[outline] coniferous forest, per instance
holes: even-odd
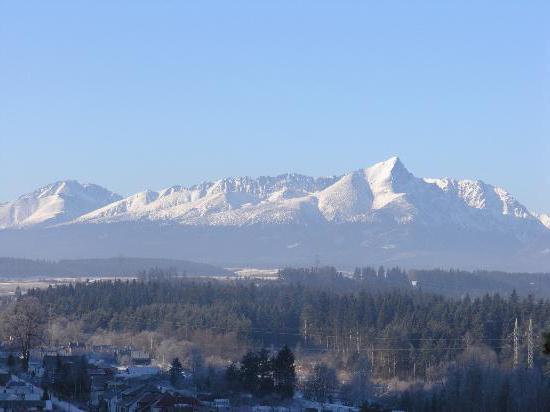
[[[80,283],[30,291],[57,316],[81,321],[86,334],[101,330],[117,332],[159,331],[166,335],[185,338],[197,331],[208,331],[215,335],[233,335],[240,342],[254,347],[291,345],[300,347],[302,351],[339,353],[358,352],[368,354],[375,375],[385,377],[425,377],[433,366],[453,360],[467,348],[482,347],[492,351],[500,364],[510,365],[512,361],[512,335],[516,318],[521,330],[520,337],[524,345],[527,325],[531,319],[535,337],[550,329],[550,301],[512,293],[506,297],[496,294],[473,298],[449,298],[414,290],[396,288],[404,275],[397,270],[388,273],[390,284],[372,289],[361,287],[361,282],[328,269],[306,271],[289,269],[281,273],[280,281],[211,280],[149,277],[145,279]],[[536,364],[545,361],[537,350],[535,357]]]
[[[481,296],[444,296],[413,287],[405,272],[399,269],[361,268],[347,275],[329,268],[281,269],[277,280],[192,278],[180,277],[174,271],[152,270],[132,280],[92,281],[31,290],[28,295],[49,312],[49,323],[64,331],[63,338],[84,339],[94,342],[105,337],[124,336],[135,344],[146,336],[144,348],[155,348],[157,359],[172,353],[174,377],[182,367],[192,371],[198,388],[209,390],[215,387],[230,391],[247,391],[259,397],[273,396],[288,397],[298,389],[309,399],[325,402],[336,396],[351,404],[380,408],[400,408],[411,411],[466,410],[546,410],[550,404],[550,380],[545,376],[549,361],[544,353],[544,333],[550,330],[550,300],[513,292],[508,294],[488,293]]]

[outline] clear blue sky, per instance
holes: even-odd
[[[98,183],[125,195],[147,188],[158,189],[175,184],[191,184],[231,175],[269,175],[291,171],[314,175],[340,174],[397,155],[416,176],[445,176],[479,178],[503,186],[533,210],[550,211],[550,1],[427,1],[148,1],[6,1],[0,1],[0,201],[5,201],[52,181],[69,178]]]

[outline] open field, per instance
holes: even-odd
[[[15,295],[17,288],[19,287],[23,293],[31,289],[36,288],[44,289],[51,285],[60,285],[81,282],[93,282],[106,279],[115,279],[111,277],[82,278],[72,277],[63,278],[65,277],[60,277],[58,278],[45,278],[23,279],[12,279],[4,278],[0,279],[0,296],[6,296]],[[128,277],[120,278],[120,277],[116,279],[133,279],[133,277]]]

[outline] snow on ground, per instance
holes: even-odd
[[[279,269],[272,269],[274,268],[269,269],[249,268],[233,268],[231,269],[227,269],[234,272],[238,277],[245,278],[252,278],[273,279],[278,279],[278,273]]]

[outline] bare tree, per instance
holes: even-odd
[[[26,297],[19,300],[7,315],[5,324],[7,334],[14,340],[16,345],[21,352],[24,370],[27,370],[29,362],[31,350],[44,341],[45,332],[46,316],[44,309],[36,297]]]

